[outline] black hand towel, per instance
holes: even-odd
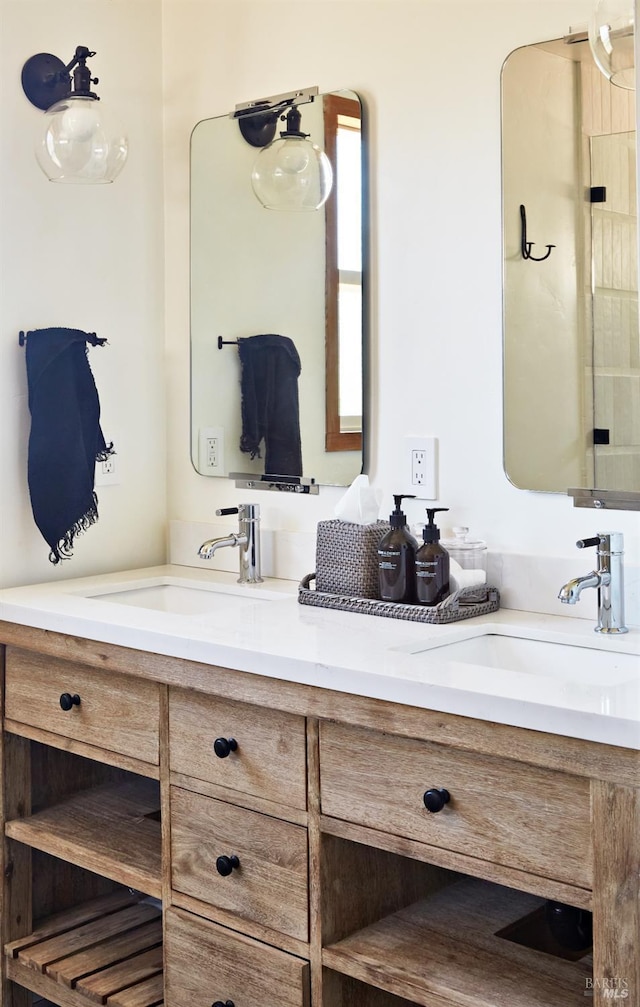
[[[263,439],[265,447],[265,475],[302,476],[302,464],[298,388],[298,377],[301,371],[300,359],[293,340],[273,333],[238,339],[238,349],[241,363],[242,427],[240,450],[254,457],[261,457],[260,446]]]
[[[98,395],[87,357],[87,342],[101,346],[107,341],[76,329],[48,328],[28,332],[26,347],[26,362],[31,426],[28,450],[28,481],[34,520],[51,550],[49,558],[53,564],[71,556],[75,536],[92,525],[98,519],[97,498],[94,492],[95,461],[106,459],[113,449],[113,445],[106,446],[99,423],[100,409]]]

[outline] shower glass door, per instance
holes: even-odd
[[[590,137],[592,202],[591,207],[593,344],[592,351],[593,437],[594,486],[628,491],[640,489],[640,356],[638,314],[637,255],[636,132],[622,132]]]

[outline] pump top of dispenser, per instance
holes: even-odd
[[[391,528],[403,528],[406,524],[406,516],[401,509],[402,500],[406,498],[414,499],[416,495],[404,494],[394,495],[394,500],[395,508],[389,517]]]
[[[426,508],[428,519],[428,524],[424,526],[423,533],[423,539],[425,543],[431,543],[438,542],[440,538],[440,531],[434,522],[434,517],[435,513],[449,510],[449,508]]]

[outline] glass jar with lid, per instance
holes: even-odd
[[[453,537],[441,539],[441,544],[447,551],[451,559],[455,560],[463,569],[474,569],[486,571],[486,564],[487,546],[485,541],[474,537],[466,526],[452,527]]]

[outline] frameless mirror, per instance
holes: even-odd
[[[191,142],[191,399],[192,461],[199,474],[252,480],[252,486],[311,492],[320,484],[348,485],[363,468],[363,356],[365,341],[364,283],[364,154],[361,101],[353,91],[340,91],[314,97],[299,104],[302,131],[328,154],[333,170],[333,186],[327,202],[316,212],[296,212],[266,209],[253,192],[251,177],[258,150],[242,136],[236,113],[202,121],[194,129]],[[256,417],[255,403],[250,402],[244,349],[254,336],[276,336],[275,343],[286,349],[288,376],[282,377],[282,360],[269,363],[269,372],[250,379],[271,382],[264,390],[271,415]],[[262,433],[266,423],[268,436],[300,436],[301,464],[289,465],[287,472],[265,470],[270,450],[265,438],[254,452]],[[248,436],[248,423],[257,421],[258,429]],[[287,468],[277,459],[270,467]]]
[[[548,491],[614,491],[619,501],[640,491],[640,355],[638,322],[635,93],[612,85],[594,65],[585,34],[524,47],[510,54],[503,68],[504,382],[504,460],[507,477],[519,488]]]

